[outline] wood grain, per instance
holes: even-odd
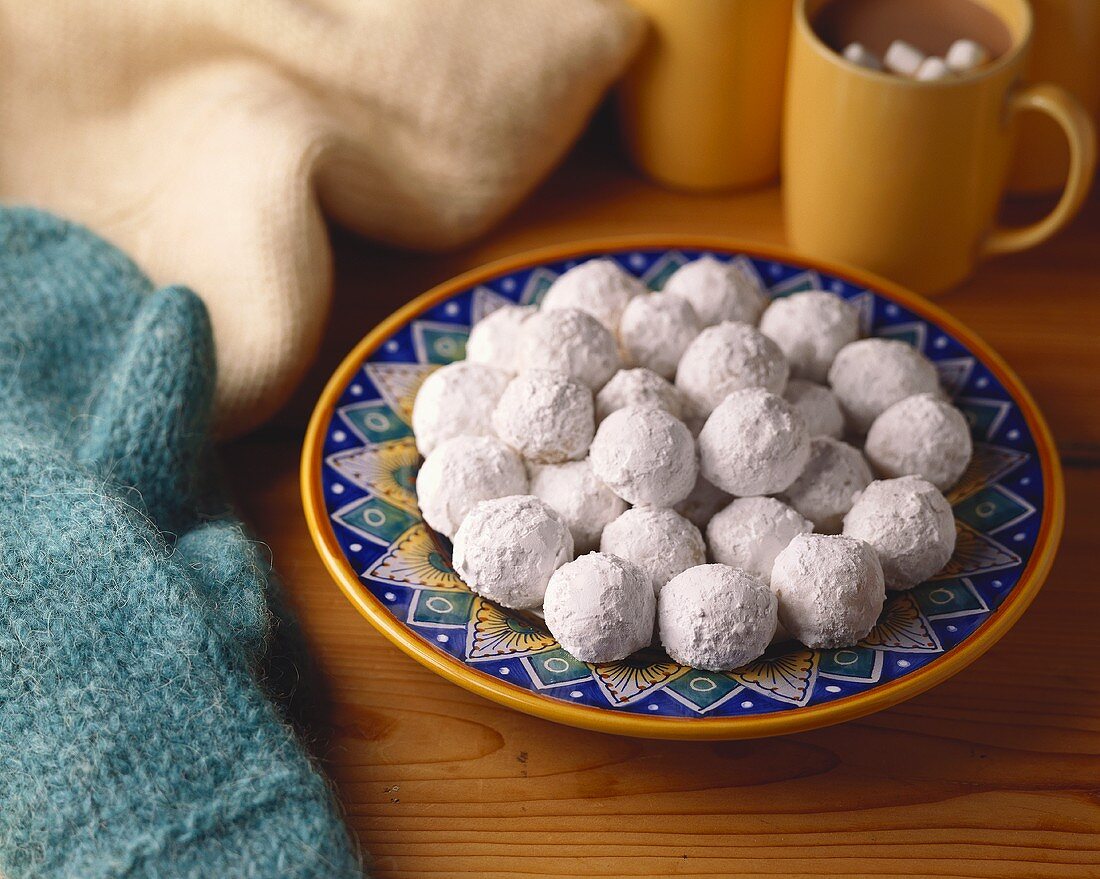
[[[1100,205],[1094,200],[1067,234],[1039,250],[990,264],[941,302],[997,348],[1024,379],[1051,421],[1066,462],[1069,499],[1066,536],[1052,575],[1033,607],[1006,638],[969,669],[929,693],[864,720],[780,739],[710,744],[649,742],[580,731],[510,712],[445,682],[389,646],[343,599],[316,557],[301,514],[296,474],[305,420],[325,378],[355,342],[400,303],[462,270],[536,246],[601,235],[648,231],[715,233],[765,242],[783,241],[777,190],[702,197],[665,192],[631,175],[598,129],[579,150],[498,232],[464,250],[433,256],[387,251],[336,232],[337,292],[333,318],[323,351],[299,394],[270,427],[226,449],[237,498],[258,534],[270,545],[316,659],[319,706],[305,718],[378,877],[683,876],[1100,877],[1100,678],[1096,673],[1100,595],[1094,575],[1096,534],[1100,527],[1100,290]]]

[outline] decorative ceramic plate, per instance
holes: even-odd
[[[397,646],[444,677],[490,699],[550,720],[608,732],[666,738],[740,738],[791,732],[851,719],[899,702],[945,679],[969,664],[1001,637],[1031,602],[1047,574],[1060,536],[1063,516],[1063,481],[1049,430],[1025,388],[996,353],[945,312],[906,290],[855,271],[804,260],[780,250],[713,239],[666,236],[585,243],[526,254],[472,271],[417,298],[372,331],[338,368],[317,405],[305,442],[301,474],[304,505],[312,536],[330,573],[360,612]],[[536,304],[557,275],[587,258],[607,255],[657,290],[677,267],[703,253],[739,262],[757,275],[775,298],[810,289],[828,290],[858,306],[866,334],[905,341],[923,351],[938,368],[943,386],[970,420],[976,450],[970,468],[950,493],[958,532],[956,553],[941,574],[909,592],[890,594],[878,625],[859,645],[839,650],[812,650],[790,643],[731,673],[712,673],[681,666],[655,648],[607,665],[579,662],[561,648],[537,618],[499,607],[469,591],[450,565],[450,543],[421,521],[414,488],[419,459],[410,425],[413,400],[424,377],[440,365],[462,358],[470,326],[505,303]]]

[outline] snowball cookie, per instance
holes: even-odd
[[[466,344],[466,361],[489,364],[512,373],[518,372],[520,367],[520,341],[522,325],[537,311],[536,306],[521,306],[509,305],[498,308],[473,326]]]
[[[442,442],[426,458],[416,477],[416,488],[419,507],[426,523],[436,531],[450,538],[454,536],[468,512],[481,501],[513,495],[522,495],[528,492],[528,476],[522,459],[514,450],[497,438],[480,436],[460,436]]]
[[[529,460],[539,463],[557,463],[584,458],[595,431],[594,406],[590,390],[561,373],[542,370],[532,370],[515,377],[505,389],[492,415],[491,422],[498,436]]]
[[[783,396],[803,418],[811,437],[820,436],[830,436],[838,439],[842,437],[844,432],[844,418],[837,398],[829,388],[803,379],[790,379]]]
[[[726,321],[738,321],[756,325],[767,303],[765,293],[755,278],[735,263],[720,261],[711,256],[704,256],[683,266],[670,276],[663,289],[665,293],[683,297],[691,304],[701,327],[707,327]]]
[[[562,516],[572,534],[575,552],[579,554],[598,549],[603,529],[627,509],[627,504],[593,474],[589,459],[560,464],[534,465],[529,468],[531,493],[544,501]]]
[[[707,480],[734,495],[747,496],[779,493],[787,488],[800,474],[810,456],[810,439],[804,421],[783,398],[760,388],[752,388],[730,394],[708,418],[698,438],[701,470]]]
[[[773,301],[765,311],[760,321],[760,331],[775,341],[788,361],[792,376],[823,382],[837,353],[845,346],[859,338],[859,315],[857,309],[837,296],[823,291],[806,291]]]
[[[453,559],[456,570],[470,589],[482,596],[510,608],[535,608],[541,605],[550,577],[558,567],[572,560],[574,545],[569,529],[561,516],[538,497],[520,495],[481,501],[467,514],[455,537]]]
[[[855,645],[874,627],[885,601],[883,570],[873,549],[863,541],[839,535],[806,534],[795,537],[776,559],[772,572],[771,587],[778,597],[780,621],[790,635],[810,648],[835,648]]]
[[[621,317],[629,301],[636,295],[646,292],[647,288],[642,282],[624,270],[613,259],[604,258],[587,261],[567,271],[554,281],[541,301],[543,311],[571,308],[581,310],[594,317],[613,334],[617,334]]]
[[[964,415],[955,407],[935,394],[926,393],[908,397],[892,405],[876,418],[867,434],[865,452],[878,473],[887,477],[920,475],[942,491],[946,491],[956,483],[968,466],[973,449],[968,423]]]
[[[745,388],[762,388],[777,394],[783,393],[788,377],[788,366],[777,344],[746,323],[725,322],[703,330],[687,348],[678,367],[675,384],[689,405],[705,418],[731,393]]]
[[[698,470],[693,436],[683,423],[662,409],[632,406],[612,412],[600,425],[591,446],[590,456],[593,472],[619,496],[631,504],[670,507],[687,497],[695,483]]]
[[[696,526],[673,510],[648,507],[636,507],[626,511],[604,529],[600,544],[600,552],[611,554],[635,563],[647,574],[655,593],[659,594],[664,585],[671,579],[689,568],[704,564],[706,549],[701,533]]]
[[[589,662],[609,662],[623,659],[651,643],[654,628],[656,599],[650,583],[644,572],[631,562],[604,553],[590,553],[560,567],[551,578],[544,597],[543,611],[546,625],[563,648],[579,660]]]
[[[645,293],[633,298],[624,310],[619,327],[619,338],[624,358],[629,365],[646,367],[668,379],[674,377],[683,352],[699,333],[700,327],[693,309],[685,299],[663,293]]]
[[[840,533],[844,516],[851,508],[857,497],[873,481],[873,475],[862,453],[852,446],[830,437],[818,437],[811,440],[809,460],[802,472],[786,491],[784,498],[796,511],[811,521],[816,531],[832,534]]]
[[[420,387],[413,406],[412,425],[418,450],[426,456],[442,441],[461,435],[491,435],[491,415],[510,379],[509,374],[503,370],[483,364],[459,361],[441,367],[428,375]]]
[[[612,412],[630,406],[654,406],[665,410],[677,418],[682,417],[682,397],[672,384],[649,369],[643,368],[636,368],[618,371],[596,396],[596,418],[599,423]]]
[[[906,476],[900,478],[875,481],[868,486],[844,518],[844,534],[867,542],[877,553],[883,568],[887,589],[906,590],[918,585],[943,569],[954,552],[956,537],[955,521],[949,503],[935,486],[919,476]]]
[[[777,598],[764,582],[743,570],[720,564],[709,564],[690,568],[667,582],[658,599],[658,621],[660,640],[670,658],[682,664],[712,671],[728,671],[757,658],[765,652],[776,630],[777,616]]]
[[[521,350],[520,361],[522,369],[545,369],[566,373],[570,378],[598,391],[621,366],[615,337],[592,316],[579,309],[563,309],[537,312],[525,321],[522,328],[520,342]]]
[[[912,346],[902,341],[872,338],[857,341],[845,346],[837,355],[829,371],[828,379],[850,426],[862,433],[867,431],[876,417],[896,402],[915,394],[939,392],[938,376],[933,364]]]
[[[711,518],[720,510],[730,503],[732,497],[726,492],[718,488],[704,478],[701,473],[697,476],[695,484],[687,498],[675,505],[674,509],[694,524],[701,529],[705,529]]]
[[[714,561],[745,570],[768,584],[775,558],[797,535],[812,532],[812,523],[788,505],[772,497],[743,497],[734,500],[712,518],[706,527],[707,544]]]

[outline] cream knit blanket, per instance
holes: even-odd
[[[416,248],[447,248],[475,238],[503,216],[544,176],[576,136],[607,86],[619,74],[640,39],[641,20],[616,0],[140,0],[118,3],[77,0],[0,0],[0,198],[48,208],[89,225],[130,253],[159,284],[183,283],[201,292],[212,316],[219,361],[218,409],[222,435],[237,434],[263,421],[285,400],[317,347],[328,306],[332,268],[323,214],[381,241]]]

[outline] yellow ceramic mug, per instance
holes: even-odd
[[[1008,50],[986,67],[956,79],[924,83],[852,65],[822,42],[811,24],[829,0],[799,0],[795,10],[785,110],[783,160],[785,221],[790,241],[801,252],[859,265],[925,293],[939,292],[963,280],[982,257],[1030,248],[1050,237],[1076,214],[1089,188],[1096,161],[1095,133],[1090,120],[1073,96],[1050,84],[1016,87],[1025,63],[1032,27],[1031,9],[1024,0],[975,0],[999,17],[1010,35]],[[1051,214],[1031,226],[1007,229],[995,227],[995,213],[1005,185],[1011,150],[1012,118],[1027,111],[1047,113],[1062,127],[1070,145],[1070,167],[1063,195]]]
[[[672,187],[700,190],[728,188],[768,182],[778,174],[781,109],[793,0],[631,0],[649,18],[649,35],[619,89],[620,116],[626,145],[636,166],[653,178]]]

